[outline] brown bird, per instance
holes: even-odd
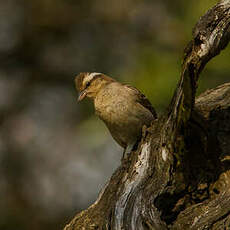
[[[75,79],[76,88],[79,92],[78,102],[80,101],[85,97],[93,99],[96,114],[98,115],[100,119],[104,121],[112,136],[118,144],[124,148],[123,157],[126,157],[132,150],[137,141],[141,136],[143,125],[150,126],[151,122],[152,121],[157,118],[156,112],[147,98],[137,89],[128,85],[117,82],[112,78],[100,73],[80,73]]]

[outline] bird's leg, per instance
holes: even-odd
[[[123,155],[123,157],[121,158],[126,159],[128,156],[132,151],[136,143],[137,142],[133,142],[129,144],[128,144],[124,150]]]

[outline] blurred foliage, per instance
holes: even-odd
[[[100,1],[80,0],[0,0],[0,125],[0,197],[0,226],[0,230],[23,229],[61,229],[76,212],[86,207],[94,201],[100,189],[119,163],[122,150],[112,139],[105,127],[93,114],[92,102],[86,101],[76,105],[76,94],[73,81],[75,75],[80,72],[103,72],[121,81],[135,86],[146,94],[159,113],[163,112],[169,103],[179,78],[183,49],[191,37],[192,27],[206,10],[215,4],[215,0],[169,1],[132,0]],[[200,80],[199,92],[229,81],[230,53],[228,47],[223,53],[209,63]]]

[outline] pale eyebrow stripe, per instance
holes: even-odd
[[[102,74],[100,73],[99,73],[93,72],[95,73],[90,73],[90,74],[86,76],[83,82],[84,85],[86,82],[90,82],[95,76],[100,75]]]

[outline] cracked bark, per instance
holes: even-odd
[[[143,135],[136,151],[132,152],[128,159],[122,161],[120,166],[114,173],[94,204],[87,209],[76,215],[70,223],[65,226],[64,230],[97,229],[113,229],[117,230],[124,229],[130,230],[177,229],[226,229],[230,228],[230,113],[230,83],[225,84],[204,93],[195,100],[197,84],[200,73],[208,61],[220,53],[228,44],[230,37],[230,0],[223,0],[218,3],[204,15],[200,19],[193,30],[193,38],[185,49],[180,80],[176,89],[174,95],[166,113],[152,123],[151,127],[143,131]]]

